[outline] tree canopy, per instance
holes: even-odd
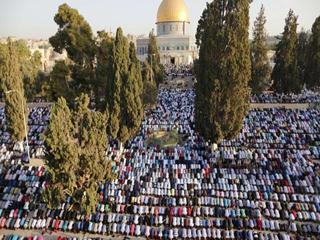
[[[149,35],[148,55],[147,60],[148,64],[151,66],[152,72],[152,76],[154,79],[157,85],[157,86],[162,83],[163,83],[165,75],[164,67],[160,62],[160,55],[159,55],[157,43],[156,38],[153,32],[152,31]]]
[[[253,34],[253,40],[251,44],[251,61],[252,69],[251,80],[249,83],[253,93],[260,93],[265,90],[271,85],[271,81],[270,77],[272,69],[269,63],[268,54],[267,36],[265,28],[266,21],[265,12],[263,5],[262,4],[259,14],[254,23]]]
[[[2,45],[1,51],[8,47],[6,45],[10,44],[12,49],[14,49],[16,56],[18,68],[17,69],[21,72],[21,76],[23,80],[23,86],[25,95],[30,101],[35,97],[37,93],[38,81],[39,76],[41,73],[41,65],[42,67],[41,58],[41,53],[38,51],[36,51],[32,54],[27,45],[25,41],[23,40],[12,41],[11,39],[8,39],[7,43],[3,44]],[[2,62],[8,61],[4,58],[10,57],[8,56],[2,55],[3,59]]]
[[[307,70],[306,81],[307,85],[309,88],[318,87],[320,86],[320,16],[318,17],[317,17],[312,27],[312,32],[311,32],[309,48],[308,53]]]
[[[158,91],[157,85],[153,77],[153,71],[151,67],[147,61],[146,60],[143,64],[142,68],[143,88],[142,98],[144,106],[150,108],[156,106]]]
[[[109,115],[109,133],[115,140],[119,135],[120,131],[121,115],[120,117],[121,109],[122,94],[122,90],[123,82],[127,80],[128,74],[128,69],[129,57],[128,44],[127,40],[123,35],[122,29],[118,27],[117,31],[114,43],[113,43],[111,59],[112,64],[111,75],[110,81],[107,87],[106,98],[106,108]]]
[[[132,44],[129,50],[129,41],[124,35],[122,29],[118,28],[115,38],[110,37],[105,31],[99,31],[97,37],[93,37],[92,31],[90,26],[77,10],[70,7],[66,4],[62,4],[59,8],[57,13],[54,19],[59,28],[56,34],[50,38],[50,42],[56,51],[60,53],[66,49],[69,61],[64,61],[57,62],[51,74],[52,92],[56,97],[63,96],[69,101],[83,93],[87,93],[95,104],[96,110],[105,111],[106,121],[108,124],[107,132],[115,139],[125,142],[135,134],[141,122],[143,116],[142,91],[143,88],[140,63],[135,56],[135,48]]]
[[[197,28],[197,43],[200,48],[199,63],[197,71],[197,82],[195,88],[196,92],[195,107],[195,112],[196,128],[205,139],[218,142],[223,138],[231,139],[241,131],[243,120],[247,112],[249,104],[249,93],[248,83],[251,76],[249,38],[248,27],[249,29],[249,0],[243,0],[234,1],[224,0],[219,0],[208,4],[202,15]]]
[[[105,105],[106,104],[104,100],[106,95],[107,87],[110,84],[112,68],[112,64],[111,60],[113,43],[114,39],[108,35],[105,31],[99,31],[96,41],[97,47],[97,53],[96,57],[97,61],[96,72],[96,84],[94,85],[95,99],[97,109],[104,109]]]
[[[303,29],[298,33],[297,52],[297,64],[298,80],[300,84],[300,85],[304,85],[306,82],[306,70],[308,61],[309,45],[309,34]]]
[[[61,53],[66,50],[68,57],[72,62],[69,66],[72,74],[73,84],[73,90],[78,97],[82,91],[90,94],[96,79],[95,74],[95,63],[96,51],[97,51],[92,31],[90,26],[84,18],[77,10],[72,8],[66,4],[59,5],[58,13],[55,15],[54,20],[58,26],[58,32],[48,40],[50,42],[56,52]]]
[[[64,97],[64,98],[69,100],[70,101],[74,99],[74,93],[71,88],[71,73],[66,61],[63,60],[57,61],[53,68],[53,69],[50,74],[51,90],[52,98],[57,99],[60,97]]]
[[[7,44],[0,44],[0,71],[1,87],[4,92],[5,102],[5,110],[7,122],[8,131],[10,132],[11,136],[14,141],[23,141],[25,137],[25,124],[22,119],[27,119],[27,109],[25,96],[24,94],[23,75],[21,58],[19,58],[19,49],[15,43],[8,39]]]
[[[41,62],[41,54],[39,51],[35,51],[32,55],[28,47],[24,41],[23,40],[19,40],[19,41],[12,42],[17,50],[20,68],[22,72],[25,92],[28,99],[32,99],[35,96],[36,92],[36,84],[37,78],[40,72],[42,63]]]
[[[81,94],[76,100],[76,109],[73,111],[70,110],[64,98],[59,98],[52,108],[49,126],[45,134],[45,144],[48,151],[46,157],[50,180],[50,186],[43,192],[43,199],[52,207],[57,207],[61,202],[65,202],[68,197],[72,197],[73,207],[77,210],[84,211],[88,213],[94,211],[98,198],[98,184],[102,182],[110,180],[114,177],[112,171],[112,161],[105,158],[105,153],[108,141],[106,130],[105,118],[102,113],[90,110],[89,107],[89,96]]]
[[[125,128],[124,133],[128,132],[127,137],[126,134],[120,137],[121,140],[126,141],[130,137],[135,135],[139,129],[142,120],[144,115],[143,109],[142,96],[142,91],[143,87],[140,63],[136,56],[136,52],[134,43],[130,42],[129,57],[130,61],[129,68],[128,77],[123,86],[123,98],[122,119],[122,124]]]
[[[273,83],[275,91],[282,93],[298,92],[302,89],[302,84],[299,80],[298,74],[297,59],[297,48],[298,44],[297,27],[297,17],[291,9],[290,10],[287,17],[285,23],[284,31],[277,46],[275,57],[275,65],[272,74]]]
[[[130,49],[127,38],[123,34],[122,29],[118,28],[112,49],[110,78],[106,93],[106,111],[108,112],[109,120],[109,127],[108,132],[114,139],[118,139],[123,143],[125,142],[136,133],[141,123],[143,116],[142,91],[143,85],[142,80],[140,63],[136,57],[135,47],[133,43],[130,43]]]

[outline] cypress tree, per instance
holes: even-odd
[[[265,90],[270,86],[270,77],[272,69],[269,63],[268,56],[267,35],[265,29],[266,20],[264,7],[262,5],[258,16],[254,23],[253,36],[253,40],[251,44],[251,51],[252,77],[249,83],[253,93],[260,93]]]
[[[25,124],[28,124],[23,122],[24,116],[27,122],[27,111],[26,100],[24,94],[23,80],[23,76],[21,70],[21,66],[19,62],[19,58],[17,50],[14,43],[9,39],[7,45],[2,45],[1,49],[0,58],[0,75],[2,88],[5,93],[4,95],[5,99],[5,110],[8,130],[10,133],[13,141],[23,141],[25,137]]]
[[[278,44],[277,43],[275,58],[275,65],[272,74],[274,88],[277,92],[282,93],[298,92],[302,89],[302,85],[299,81],[298,75],[297,58],[297,45],[298,41],[297,32],[297,17],[291,8],[285,21],[286,23],[284,29],[284,31]]]
[[[306,70],[308,59],[308,54],[309,40],[309,36],[307,32],[305,32],[302,28],[302,31],[298,34],[297,53],[297,66],[298,76],[298,80],[301,85],[304,85],[306,82]]]
[[[310,38],[309,51],[307,65],[307,74],[306,81],[308,88],[319,87],[320,85],[320,16],[318,17],[317,17],[312,27],[312,33]]]
[[[43,196],[43,200],[47,202],[50,207],[57,207],[61,202],[65,202],[68,196],[72,196],[76,188],[77,176],[77,167],[79,166],[78,151],[78,147],[74,139],[74,125],[72,121],[72,115],[70,110],[67,105],[65,98],[59,98],[57,102],[52,106],[49,124],[45,134],[45,145],[47,150],[46,159],[46,163],[48,167],[49,177],[49,181],[51,182],[51,186],[44,191]]]
[[[217,0],[207,5],[199,22],[196,38],[198,46],[200,46],[199,67],[197,76],[195,105],[196,129],[203,135],[205,139],[217,142],[223,138],[229,139],[234,137],[241,131],[243,120],[248,110],[249,94],[248,82],[251,76],[249,40],[248,34],[249,22],[249,0],[243,0],[232,1],[226,0]]]
[[[7,61],[8,61],[9,54],[8,52],[8,48],[7,44],[3,43],[0,43],[0,86],[1,90],[4,86],[5,82],[4,83],[5,77],[4,79],[6,72],[6,66],[8,65]],[[4,89],[1,93],[2,95],[3,93]]]
[[[123,89],[123,94],[124,106],[123,104],[124,109],[121,110],[122,114],[122,123],[120,127],[124,129],[120,135],[120,141],[125,142],[137,132],[140,126],[143,116],[143,107],[141,99],[142,91],[143,85],[142,87],[142,82],[141,69],[140,64],[136,56],[135,46],[131,41],[129,51],[130,63],[129,68],[128,79],[124,82]]]
[[[120,105],[121,95],[120,97],[121,91],[121,76],[119,72],[119,70],[117,70],[114,74],[113,82],[112,80],[111,82],[109,90],[110,89],[108,94],[111,95],[110,98],[110,103],[106,103],[109,105],[108,106],[107,112],[109,116],[108,127],[108,132],[114,139],[117,138],[119,129],[120,129],[120,113],[121,109]]]
[[[77,144],[79,164],[76,170],[77,176],[77,187],[74,191],[73,196],[74,201],[78,203],[81,210],[83,210],[87,213],[94,211],[99,198],[97,192],[99,183],[110,180],[113,178],[111,161],[105,158],[105,153],[108,142],[106,130],[105,118],[102,113],[95,111],[90,111],[89,106],[90,100],[88,95],[81,94],[79,98],[76,99],[76,109],[73,115],[73,120],[75,128],[75,134],[74,134]]]
[[[152,74],[153,74],[152,69],[148,62],[146,60],[143,64],[142,70],[143,86],[142,100],[144,105],[144,107],[152,108],[152,107],[156,106],[158,91],[158,89],[155,81]]]
[[[49,180],[50,186],[43,192],[43,200],[48,203],[50,207],[57,207],[61,202],[65,202],[68,197],[72,197],[73,209],[88,213],[93,212],[98,201],[98,196],[97,192],[99,183],[110,180],[114,177],[112,171],[112,165],[110,160],[105,159],[105,153],[108,142],[107,139],[105,119],[102,113],[90,110],[88,106],[90,101],[88,95],[81,94],[76,100],[76,108],[74,112],[70,111],[64,98],[59,98],[57,102],[53,105],[49,125],[45,135],[45,145],[48,150],[46,156],[49,175]]]
[[[128,48],[128,44],[127,40],[123,35],[122,29],[118,27],[115,40],[113,44],[111,61],[112,63],[112,67],[109,86],[108,86],[106,99],[107,101],[107,110],[109,114],[109,127],[108,132],[114,139],[118,137],[120,132],[121,122],[121,109],[124,109],[125,105],[124,101],[123,90],[122,92],[123,82],[127,80],[128,75],[129,53]],[[123,135],[126,129],[121,129]]]
[[[130,42],[129,49],[129,57],[130,61],[129,70],[130,72],[130,69],[135,70],[133,71],[135,74],[135,89],[137,93],[136,94],[137,96],[141,96],[143,88],[142,72],[141,65],[140,61],[138,59],[136,54],[136,50],[135,46],[133,42]],[[135,68],[137,69],[134,69]]]
[[[156,38],[153,32],[152,31],[149,35],[148,55],[147,60],[149,65],[151,66],[153,73],[152,77],[153,77],[157,85],[157,86],[164,81],[164,68],[160,62],[160,56],[158,50]]]
[[[122,98],[121,105],[121,117],[120,130],[118,134],[118,139],[123,143],[125,142],[137,132],[140,126],[143,116],[143,107],[141,99],[143,85],[142,84],[142,80],[141,69],[140,64],[136,56],[135,46],[131,41],[129,49],[129,64],[127,78],[123,78],[121,93]]]
[[[113,43],[113,38],[110,37],[106,32],[102,31],[100,31],[99,33],[98,31],[97,46],[97,64],[96,71],[97,83],[94,87],[95,95],[96,106],[98,110],[104,108],[103,104],[104,103],[100,100],[105,98],[105,95],[107,87],[109,83],[109,79],[112,65],[111,64],[112,49]]]

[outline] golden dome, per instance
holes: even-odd
[[[186,5],[183,0],[163,0],[159,7],[157,15],[157,23],[164,22],[189,22],[189,14],[188,9]]]

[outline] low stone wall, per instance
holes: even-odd
[[[52,105],[54,103],[50,102],[31,102],[33,103],[28,103],[28,107],[30,108],[39,107],[47,107]],[[0,102],[0,107],[4,107],[5,104],[2,102]]]
[[[250,108],[253,109],[260,109],[277,108],[294,109],[305,109],[309,108],[309,103],[252,103],[251,105],[250,103]]]
[[[251,109],[260,109],[276,108],[295,109],[306,109],[310,107],[314,107],[315,108],[314,104],[304,103],[251,103],[250,106]],[[34,103],[28,103],[28,105],[30,108],[37,107],[45,107],[50,106],[54,103],[50,102],[42,102],[36,103],[38,102]],[[4,107],[4,103],[2,102],[0,102],[0,107]]]

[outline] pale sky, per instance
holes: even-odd
[[[90,24],[94,32],[104,29],[108,31],[110,30],[114,32],[118,26],[122,27],[126,34],[140,35],[141,34],[148,34],[155,25],[157,10],[161,0],[59,0],[0,0],[0,37],[15,36],[19,38],[38,38],[46,39],[55,34],[57,27],[53,20],[53,18],[58,9],[59,4],[66,3],[80,12]],[[283,30],[284,24],[284,20],[291,7],[298,16],[299,28],[310,29],[316,17],[320,15],[320,0],[255,0],[251,5],[250,13],[251,31],[253,22],[257,15],[261,5],[264,4],[266,9],[267,23],[266,27],[269,35],[279,35]],[[190,12],[191,29],[191,33],[194,34],[196,30],[198,20],[206,4],[207,0],[185,0]]]

